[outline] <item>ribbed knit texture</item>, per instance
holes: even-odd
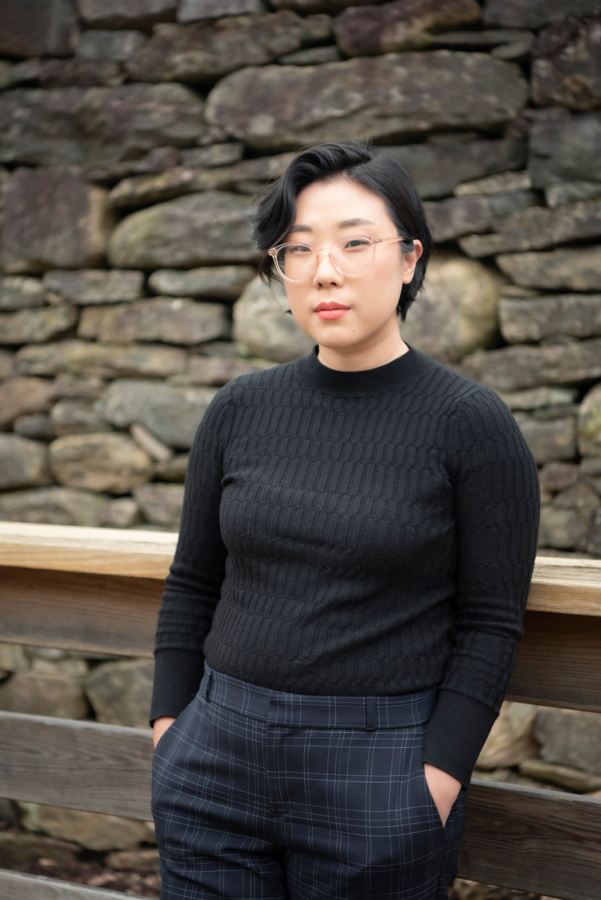
[[[459,374],[414,348],[384,366],[346,373],[320,363],[317,344],[311,353],[290,363],[233,379],[216,394],[200,423],[190,453],[178,545],[163,593],[156,634],[154,687],[150,718],[179,715],[195,694],[202,678],[204,654],[213,669],[261,686],[294,693],[351,696],[404,694],[439,684],[438,701],[426,731],[424,759],[468,784],[478,755],[499,712],[514,666],[537,546],[540,505],[539,481],[535,461],[508,407],[495,392]]]

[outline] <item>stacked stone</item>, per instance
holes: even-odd
[[[328,139],[367,138],[408,167],[422,195],[437,243],[425,287],[400,330],[407,341],[500,393],[512,409],[540,466],[543,499],[541,551],[601,556],[601,22],[598,0],[429,0],[361,3],[329,0],[56,0],[29,5],[16,0],[0,0],[0,173],[2,226],[0,238],[0,519],[118,527],[178,529],[189,444],[208,402],[230,378],[297,358],[314,344],[288,315],[284,290],[267,290],[256,276],[257,255],[245,219],[260,188],[281,174],[298,148]]]

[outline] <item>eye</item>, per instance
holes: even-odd
[[[363,238],[357,238],[349,238],[344,244],[344,250],[352,250],[363,249],[368,246],[370,246],[371,242]]]
[[[291,244],[286,247],[287,253],[301,254],[306,253],[310,253],[311,249],[308,245],[302,244]]]

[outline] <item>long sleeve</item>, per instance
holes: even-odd
[[[448,432],[449,445],[448,467],[454,486],[458,544],[456,610],[452,652],[440,688],[437,704],[426,731],[423,760],[456,777],[467,788],[478,756],[502,705],[514,667],[536,554],[540,509],[540,486],[535,460],[514,418],[504,401],[492,389],[481,387],[457,403]]]
[[[223,450],[231,424],[232,407],[228,401],[230,390],[228,384],[215,395],[201,419],[191,447],[186,475],[182,515],[176,551],[165,584],[158,616],[154,654],[155,670],[149,724],[162,715],[177,717],[195,695],[202,677],[204,660],[202,647],[209,630],[224,578],[227,550],[221,536],[219,518],[223,471]]]

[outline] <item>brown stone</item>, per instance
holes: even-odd
[[[14,377],[0,384],[0,428],[6,428],[19,416],[29,413],[47,412],[52,405],[53,391],[53,383],[46,379],[30,377]]]
[[[579,434],[579,448],[581,455],[586,456],[601,457],[601,384],[597,384],[590,389],[580,405],[578,426]]]
[[[548,252],[534,252],[510,254],[503,254],[496,257],[497,264],[514,282],[525,287],[552,290],[561,290],[590,291],[601,290],[601,245],[586,247],[561,248]]]
[[[430,53],[404,53],[358,58],[316,66],[275,66],[249,67],[222,78],[208,96],[205,117],[209,123],[221,126],[231,135],[259,149],[295,149],[301,144],[352,138],[389,139],[394,136],[407,138],[434,129],[490,127],[512,120],[524,106],[528,91],[526,82],[513,66],[480,54],[441,50]],[[455,88],[461,82],[461,92]]]
[[[577,455],[577,435],[576,418],[572,416],[541,420],[521,412],[516,412],[515,417],[519,427],[538,464],[544,463],[553,460],[571,460]]]
[[[47,441],[51,440],[54,435],[48,413],[34,413],[22,415],[16,418],[13,423],[13,431],[21,436],[35,440]]]
[[[0,313],[0,343],[8,344],[43,343],[63,334],[71,329],[78,322],[78,309],[73,306],[64,304],[59,306],[34,309],[23,309],[10,313]]]
[[[118,63],[106,60],[76,59],[30,59],[11,67],[10,78],[12,86],[31,85],[47,88],[73,86],[115,86],[121,84],[125,77]]]
[[[58,482],[66,486],[83,488],[98,492],[104,491],[119,494],[128,492],[136,485],[146,483],[153,475],[153,464],[149,456],[127,435],[114,433],[97,433],[93,434],[72,434],[58,438],[50,444],[50,465],[54,476]]]
[[[569,335],[580,338],[601,335],[601,294],[558,294],[545,297],[524,299],[510,298],[501,298],[499,305],[499,319],[501,331],[506,341],[510,343],[522,343],[536,341],[553,334]]]
[[[149,29],[156,23],[173,21],[175,17],[177,8],[177,0],[129,0],[125,4],[117,0],[78,0],[79,10],[82,17],[86,24],[95,28],[120,29],[134,28]]]
[[[469,256],[480,257],[516,251],[526,251],[546,248],[569,241],[582,240],[601,236],[601,200],[596,199],[568,204],[552,209],[541,207],[532,207],[525,210],[501,217],[495,221],[496,233],[483,235],[473,235],[460,239],[460,246]]]
[[[83,684],[88,698],[94,709],[98,721],[108,724],[147,729],[154,671],[154,659],[129,659],[102,663],[93,669],[85,678]],[[179,491],[183,489],[178,485]]]
[[[177,20],[182,23],[219,18],[226,16],[238,16],[265,12],[265,4],[260,0],[181,0],[178,9]]]
[[[0,490],[39,486],[51,484],[53,480],[48,465],[48,446],[44,443],[28,439],[16,434],[0,434]]]
[[[154,148],[168,145],[189,146],[209,130],[203,120],[203,102],[197,94],[181,84],[124,84],[116,87],[18,88],[0,93],[0,161],[30,165],[55,165],[74,164],[89,167],[110,165],[121,161],[140,157]]]
[[[130,343],[134,341],[160,341],[177,344],[195,344],[230,335],[230,329],[226,305],[207,301],[197,301],[186,298],[155,297],[117,305],[89,307],[83,310],[78,332],[79,337],[117,343]]]
[[[133,55],[147,39],[147,35],[140,31],[134,30],[113,30],[89,29],[82,32],[75,49],[76,56],[85,59],[102,59],[123,62]]]
[[[30,831],[43,831],[55,837],[76,843],[85,848],[96,851],[104,851],[116,849],[133,849],[138,843],[149,839],[149,832],[145,822],[124,817],[29,802],[19,801],[18,805],[21,811],[21,826]]]
[[[147,521],[157,524],[179,527],[182,509],[184,493],[184,488],[183,484],[153,483],[133,488],[134,495]]]
[[[473,0],[396,0],[375,7],[365,6],[351,7],[340,13],[334,21],[333,26],[337,44],[347,56],[375,56],[383,53],[424,49],[430,45],[432,33],[449,30],[478,22],[481,17],[481,6]]]
[[[155,477],[163,481],[174,483],[183,483],[185,479],[189,455],[188,453],[175,455],[172,459],[162,463],[157,463],[155,471]]]
[[[540,472],[541,489],[553,492],[561,491],[576,484],[580,475],[580,470],[578,465],[574,463],[558,462],[550,462],[544,466]]]
[[[11,175],[3,191],[4,217],[12,226],[2,230],[0,241],[0,263],[8,273],[41,272],[50,268],[62,267],[71,268],[94,266],[101,262],[114,218],[107,201],[107,192],[102,188],[86,183],[74,167],[55,167],[34,169],[19,167]]]
[[[570,19],[549,25],[539,33],[532,52],[531,84],[533,101],[540,106],[561,106],[581,112],[587,112],[598,109],[601,105],[601,14],[580,20]]]
[[[124,65],[133,81],[175,81],[193,83],[210,82],[244,66],[263,66],[282,55],[299,49],[304,43],[316,38],[327,39],[329,35],[329,20],[322,16],[316,24],[315,17],[305,20],[292,11],[285,10],[264,15],[254,15],[219,18],[214,24],[202,22],[197,25],[169,25],[158,28],[151,39]]]
[[[569,550],[580,546],[587,533],[591,515],[590,511],[582,511],[575,509],[558,508],[554,505],[543,504],[541,508],[539,536],[539,546],[548,547],[563,550]]]
[[[277,61],[281,64],[286,65],[316,65],[341,60],[342,56],[338,48],[332,45],[326,45],[299,50],[279,57]]]
[[[21,276],[8,276],[0,279],[0,311],[10,311],[43,307],[45,303],[45,293],[42,283],[39,279]]]
[[[486,0],[483,16],[484,25],[499,26],[513,28],[538,28],[551,22],[560,21],[569,16],[581,17],[598,12],[598,0]]]
[[[15,673],[6,681],[0,683],[0,709],[15,712],[72,719],[82,719],[88,715],[89,709],[79,679],[60,672],[34,672],[25,671]]]
[[[464,374],[476,381],[499,391],[508,391],[548,384],[575,384],[601,378],[601,338],[594,338],[575,342],[532,347],[516,346],[475,353],[463,359],[461,369]]]
[[[53,435],[57,437],[68,434],[85,433],[93,433],[101,431],[110,431],[111,429],[95,407],[95,401],[79,398],[65,398],[56,403],[52,408],[50,414],[50,422]]]
[[[58,486],[51,486],[15,491],[6,491],[0,494],[0,520],[48,524],[96,527],[107,524],[102,518],[109,502],[106,496],[83,490]]]
[[[0,55],[23,57],[42,55],[57,56],[67,56],[72,53],[78,34],[78,22],[77,9],[75,0],[55,0],[51,3],[42,3],[38,0],[0,0],[0,19],[2,23],[0,30]]]
[[[231,358],[220,356],[199,356],[191,356],[188,362],[188,369],[186,375],[174,376],[168,380],[172,383],[179,384],[187,383],[192,384],[223,385],[239,375],[260,371],[275,366],[275,362],[254,358]]]
[[[186,352],[182,349],[174,347],[167,347],[160,344],[128,345],[106,344],[73,339],[60,341],[44,345],[28,345],[20,348],[15,357],[17,372],[26,375],[54,375],[65,372],[75,375],[109,377],[116,377],[136,374],[153,377],[164,377],[185,372]]]
[[[59,864],[70,864],[76,862],[82,849],[76,843],[59,840],[40,834],[33,834],[18,832],[0,831],[0,858],[19,863],[37,861],[41,858],[51,860]]]

